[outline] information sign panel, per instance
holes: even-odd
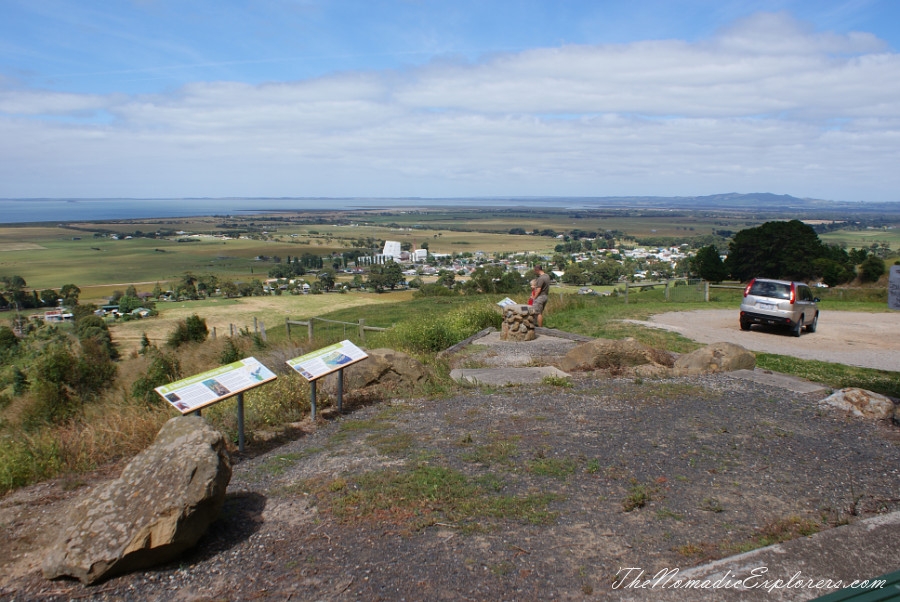
[[[351,365],[368,357],[366,353],[348,340],[340,342],[299,357],[288,360],[287,364],[309,381],[313,381],[321,377]]]
[[[502,300],[496,303],[501,307],[506,307],[512,305],[517,305],[517,303],[513,300],[508,297],[507,297]]]
[[[183,414],[190,413],[257,386],[275,379],[276,375],[254,358],[250,357],[203,373],[156,388],[155,391]]]
[[[896,265],[892,265],[890,269],[888,292],[888,307],[891,309],[900,310],[900,266]]]

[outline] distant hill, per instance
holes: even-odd
[[[679,196],[675,197],[645,196],[573,197],[567,199],[560,197],[552,197],[511,199],[528,204],[541,203],[558,206],[567,200],[573,205],[585,208],[624,209],[673,209],[753,211],[759,213],[815,213],[889,214],[900,215],[900,202],[850,202],[808,198],[801,198],[764,192],[750,193],[739,193],[733,192],[702,196]]]

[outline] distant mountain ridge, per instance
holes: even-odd
[[[769,213],[794,212],[833,212],[850,211],[855,214],[864,213],[900,213],[900,202],[856,202],[838,201],[810,198],[801,198],[785,194],[777,194],[765,192],[747,193],[733,192],[701,196],[677,196],[673,197],[647,196],[568,197],[586,207],[594,205],[598,208],[671,209],[756,211]],[[560,203],[562,197],[533,198],[512,199],[529,203],[542,202]]]

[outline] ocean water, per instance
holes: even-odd
[[[0,223],[62,222],[174,217],[243,215],[276,211],[341,210],[390,208],[409,209],[431,207],[486,207],[553,206],[558,207],[583,205],[575,199],[470,198],[450,199],[394,198],[281,198],[269,199],[233,198],[190,198],[186,199],[0,199]]]

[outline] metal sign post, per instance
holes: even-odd
[[[310,391],[311,419],[316,420],[316,383],[318,379],[334,372],[338,373],[337,395],[338,411],[342,413],[343,383],[343,369],[367,358],[367,354],[347,339],[341,342],[299,357],[290,359],[286,363],[310,382]]]
[[[155,389],[160,396],[184,415],[191,413],[200,415],[203,408],[232,397],[237,397],[237,407],[239,451],[243,452],[245,440],[244,431],[244,391],[251,389],[276,379],[276,375],[254,358],[250,357]]]

